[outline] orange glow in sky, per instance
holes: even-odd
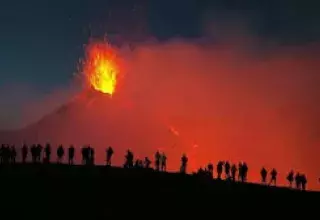
[[[177,171],[180,166],[182,153],[188,156],[187,172],[193,172],[201,166],[206,166],[209,162],[216,164],[220,160],[236,164],[244,160],[249,166],[248,178],[250,182],[260,182],[260,170],[263,165],[268,171],[275,167],[278,172],[278,184],[288,186],[286,176],[290,170],[306,174],[308,179],[308,188],[320,190],[319,178],[320,156],[319,95],[318,89],[320,63],[319,56],[314,56],[314,47],[292,48],[273,48],[267,53],[250,53],[241,47],[223,46],[215,47],[184,41],[138,45],[133,51],[125,48],[114,48],[102,41],[90,43],[86,48],[86,55],[81,67],[86,84],[105,95],[87,94],[68,109],[66,118],[57,113],[46,124],[42,123],[36,135],[28,137],[28,143],[44,142],[51,140],[52,144],[59,144],[81,146],[89,143],[96,149],[96,164],[105,164],[105,147],[112,146],[115,150],[114,164],[122,166],[127,149],[132,149],[136,158],[143,159],[146,155],[153,161],[155,152],[159,150],[168,156],[168,171]],[[47,109],[48,103],[41,106],[30,105],[31,115],[41,115],[34,110]],[[49,98],[56,105],[56,100],[61,99],[59,94]],[[116,92],[116,97],[108,98]],[[10,143],[5,138],[2,143]]]

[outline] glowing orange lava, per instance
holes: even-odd
[[[119,71],[119,67],[116,61],[116,54],[110,45],[105,42],[93,42],[88,45],[86,49],[86,55],[85,59],[83,63],[83,71],[86,77],[87,82],[96,90],[103,93],[111,95],[115,94],[114,93],[116,88]]]

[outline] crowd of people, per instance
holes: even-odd
[[[218,161],[216,170],[217,174],[217,179],[222,179],[223,171],[224,171],[226,180],[245,182],[247,181],[248,167],[245,162],[240,162],[238,165],[234,164],[231,165],[228,161],[224,162],[225,161]],[[292,169],[288,174],[286,178],[289,187],[292,188],[294,187],[293,183],[295,182],[295,189],[306,190],[307,180],[306,175],[298,172],[296,174]],[[261,183],[265,185],[270,185],[277,186],[277,180],[278,172],[274,167],[270,172],[263,166],[260,172],[261,179]],[[214,168],[213,164],[209,163],[205,169],[201,168],[194,174],[207,176],[214,177]],[[268,181],[268,175],[271,176]]]
[[[235,181],[246,182],[248,174],[248,165],[244,162],[240,162],[238,165],[232,164],[228,161],[219,161],[216,166],[216,175],[214,175],[214,166],[211,162],[203,169],[202,167],[194,174],[207,176],[211,178],[223,179],[223,172],[226,180]],[[21,162],[26,163],[29,152],[31,155],[32,163],[41,163],[41,158],[43,163],[51,163],[52,146],[48,143],[44,147],[40,144],[28,146],[24,144],[21,149]],[[135,159],[132,151],[128,150],[125,156],[124,168],[144,168],[151,169],[152,162],[147,156],[143,160],[139,159]],[[14,145],[11,146],[2,144],[0,150],[0,164],[12,164],[16,163],[17,151]],[[305,175],[298,172],[296,174],[292,169],[287,176],[287,180],[289,183],[289,187],[293,188],[293,184],[295,181],[295,188],[304,190],[306,189],[307,179]],[[269,173],[266,168],[262,167],[260,174],[262,184],[275,185],[277,184],[277,170],[273,168]],[[95,153],[94,148],[87,146],[81,148],[82,162],[83,165],[94,165]],[[166,172],[167,164],[167,156],[163,153],[156,151],[154,158],[154,170],[159,171]],[[65,155],[65,148],[61,145],[56,148],[57,163],[62,163]],[[112,158],[114,151],[112,147],[108,147],[106,150],[106,166],[112,166]],[[74,164],[75,149],[72,144],[68,149],[68,164],[70,165]],[[187,156],[183,153],[181,160],[180,173],[186,173],[188,160]],[[270,173],[270,181],[267,180]]]

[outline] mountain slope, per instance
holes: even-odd
[[[28,144],[49,142],[54,146],[61,144],[68,146],[72,144],[79,148],[86,144],[90,144],[95,148],[98,162],[103,162],[104,158],[104,149],[110,145],[114,147],[117,154],[123,155],[128,148],[132,149],[135,152],[141,157],[147,156],[152,156],[157,149],[166,146],[171,146],[174,141],[174,136],[166,126],[158,121],[144,109],[138,107],[132,108],[126,106],[124,101],[118,98],[91,91],[80,94],[79,96],[50,114],[47,115],[37,122],[26,127],[18,131],[0,134],[0,139],[2,143],[14,143],[20,145],[23,141]],[[122,162],[122,157],[118,156],[118,163]]]

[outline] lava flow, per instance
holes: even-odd
[[[114,94],[116,88],[117,82],[117,78],[120,71],[117,61],[116,53],[110,45],[105,42],[92,42],[87,46],[86,51],[86,55],[85,59],[82,64],[83,74],[84,72],[87,83],[96,90],[103,93],[108,94],[111,96]]]

